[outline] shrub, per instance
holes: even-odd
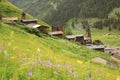
[[[31,28],[26,27],[22,28],[27,32],[32,34],[36,34],[34,35],[41,37],[41,32],[40,34],[39,30]]]

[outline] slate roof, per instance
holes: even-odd
[[[14,21],[18,21],[18,18],[16,17],[8,17],[6,18],[1,18],[4,20]]]
[[[63,34],[63,32],[61,31],[52,31],[54,32],[50,32],[47,34],[52,35]]]

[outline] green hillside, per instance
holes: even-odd
[[[9,26],[2,23],[0,29],[0,75],[0,79],[3,80],[30,80],[47,80],[45,79],[54,80],[81,80],[86,80],[90,71],[91,79],[96,80],[109,80],[107,79],[114,80],[120,77],[119,68],[114,68],[107,66],[99,64],[93,63],[90,60],[95,57],[100,57],[112,62],[114,61],[112,60],[111,60],[109,55],[105,54],[92,50],[88,49],[83,46],[72,43],[68,41],[57,38],[52,38],[48,36],[44,36],[38,37],[25,32],[26,31],[19,29],[21,28]]]
[[[7,1],[4,1],[0,2],[0,13],[1,13],[3,17],[18,17],[20,21],[21,18],[21,15],[23,11],[23,10],[20,9],[15,6],[9,2]],[[38,23],[42,25],[48,25],[48,24],[41,20],[38,20]],[[31,15],[27,14],[27,19],[33,19],[33,17]]]
[[[5,1],[1,2],[0,3],[0,12],[1,12],[3,17],[16,17],[21,18],[21,16],[22,10],[17,8],[17,7],[6,1],[4,2]],[[29,18],[34,18],[32,16],[28,15]]]
[[[94,80],[119,80],[120,78],[120,68],[112,67],[110,66],[97,63],[91,62],[91,59],[96,57],[100,57],[110,62],[114,63],[118,63],[111,59],[110,55],[97,51],[86,48],[85,46],[62,39],[56,37],[52,37],[41,33],[40,32],[35,35],[36,30],[29,29],[25,25],[21,25],[16,23],[16,26],[12,26],[8,25],[3,22],[0,22],[0,80],[85,80],[89,79]],[[23,11],[19,9],[8,2],[0,2],[0,8],[1,12],[4,17],[11,17],[16,16],[20,18],[19,14]],[[120,35],[111,35],[106,37],[104,34],[99,34],[99,30],[95,30],[94,39],[98,37],[105,41],[105,44],[109,44],[109,42],[113,42],[110,45],[120,46],[120,44],[115,42],[118,42],[119,40]],[[28,30],[32,30],[32,34],[28,33]],[[47,24],[40,21],[39,20],[40,23],[45,24]],[[28,15],[30,19],[32,17]],[[114,33],[117,34],[119,33]],[[100,36],[103,35],[105,36]]]

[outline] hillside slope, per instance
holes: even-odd
[[[17,6],[23,9],[26,9],[29,5],[30,4],[34,3],[32,2],[34,1],[38,1],[36,0],[8,0]],[[21,5],[21,3],[22,3],[22,4]]]
[[[21,15],[23,11],[23,10],[18,8],[9,2],[7,1],[3,1],[1,2],[0,3],[0,13],[1,13],[3,17],[18,17],[20,21],[21,18]],[[38,23],[42,25],[45,25],[50,26],[48,24],[43,21],[39,19],[38,22]],[[32,15],[27,14],[27,19],[33,19],[35,17],[30,16]]]
[[[24,8],[24,10],[28,12],[34,16],[35,16],[46,21],[50,24],[55,25],[64,25],[69,19],[74,18],[91,18],[95,17],[102,18],[107,18],[110,11],[111,11],[115,8],[116,8],[120,7],[120,0],[98,0],[100,1],[96,0],[68,0],[70,1],[66,0],[48,0],[50,1],[44,0],[37,0],[33,2],[28,1],[28,6],[26,7],[22,6],[22,7],[17,3],[21,3],[20,2],[24,4],[22,0],[18,1],[14,0],[8,0],[12,2],[18,6],[22,8]]]
[[[18,8],[10,3],[6,1],[4,2],[5,1],[1,2],[0,3],[0,11],[3,17],[16,17],[21,18],[21,16],[22,10]],[[29,18],[33,18],[33,17],[27,14],[27,15]],[[9,14],[8,15],[8,13],[9,13]]]
[[[16,22],[16,26],[14,26],[6,25],[4,22],[0,22],[0,80],[85,80],[91,78],[89,79],[96,80],[113,80],[120,79],[120,69],[118,68],[111,67],[109,66],[91,62],[91,59],[96,57],[100,57],[107,60],[107,61],[114,62],[110,57],[108,54],[104,54],[100,52],[89,49],[84,46],[61,39],[54,37],[53,37],[40,33],[40,37],[37,36],[33,34],[28,33],[25,29],[29,29],[25,27],[27,26],[17,24]],[[11,4],[7,2],[0,2],[0,9],[2,10],[4,17],[15,16],[21,17],[19,15],[20,10]],[[9,9],[9,13],[7,12]]]
[[[119,68],[114,68],[90,62],[91,59],[98,56],[105,59],[109,61],[112,61],[109,57],[108,55],[92,50],[86,48],[80,45],[77,45],[68,41],[56,38],[57,39],[46,36],[37,37],[37,36],[29,34],[19,28],[6,25],[2,23],[0,29],[0,64],[1,62],[0,69],[0,79],[3,80],[13,79],[14,80],[26,80],[30,79],[38,80],[45,80],[47,79],[52,80],[57,80],[55,79],[62,80],[60,79],[65,80],[86,80],[89,76],[89,71],[91,76],[90,78],[94,80],[102,79],[103,80],[107,80],[109,79],[114,80],[120,77],[119,70],[120,72]]]

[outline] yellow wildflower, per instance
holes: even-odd
[[[78,65],[79,64],[83,64],[83,61],[79,60],[77,60]]]
[[[106,73],[107,78],[108,77],[112,75],[110,73]]]
[[[11,56],[11,59],[15,59],[14,55],[12,58]]]
[[[120,77],[117,77],[116,80],[120,80]]]

